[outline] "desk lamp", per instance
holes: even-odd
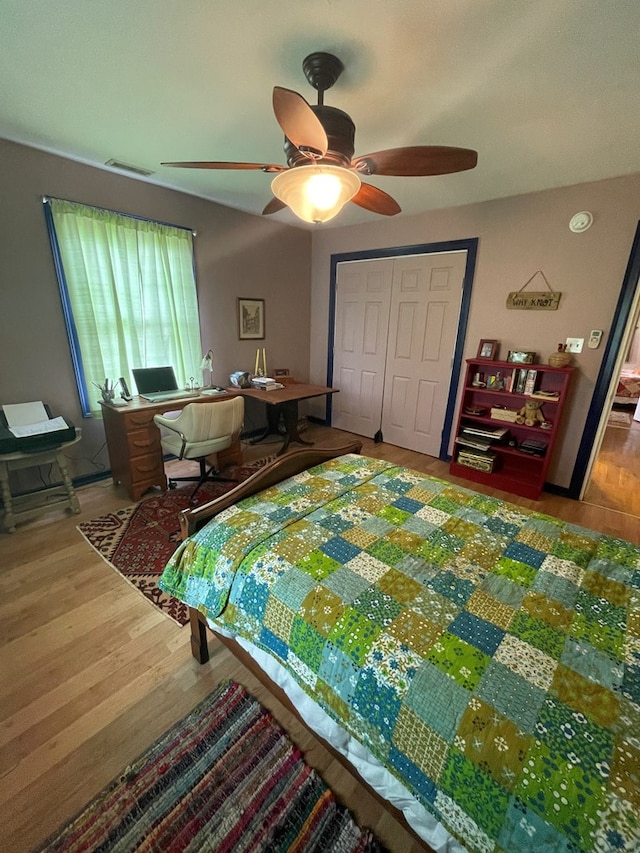
[[[210,348],[203,357],[200,367],[201,370],[205,371],[209,371],[209,387],[212,387],[213,356],[213,352]]]

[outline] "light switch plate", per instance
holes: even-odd
[[[583,348],[584,342],[584,338],[566,338],[566,351],[570,353],[581,353]]]

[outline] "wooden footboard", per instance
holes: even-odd
[[[256,493],[320,463],[350,453],[359,453],[363,444],[358,441],[352,441],[345,445],[329,448],[318,447],[299,449],[277,458],[260,469],[233,489],[216,499],[196,508],[183,510],[180,514],[181,535],[183,539],[191,535],[201,526],[220,512],[240,500]]]

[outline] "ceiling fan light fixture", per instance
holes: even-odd
[[[332,219],[341,211],[342,207],[356,195],[361,185],[360,178],[353,172],[342,167],[321,164],[295,167],[277,174],[271,184],[273,194],[290,208],[294,214],[304,221],[315,224],[326,222]]]

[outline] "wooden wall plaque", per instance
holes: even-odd
[[[562,294],[552,290],[542,270],[537,270],[519,291],[511,292],[508,294],[506,304],[507,309],[516,310],[558,310],[560,299]],[[532,291],[524,292],[526,287],[538,274],[542,277],[548,289],[545,291]]]
[[[560,302],[561,293],[552,291],[530,292],[515,291],[508,294],[506,305],[507,309],[532,310],[557,310]]]

